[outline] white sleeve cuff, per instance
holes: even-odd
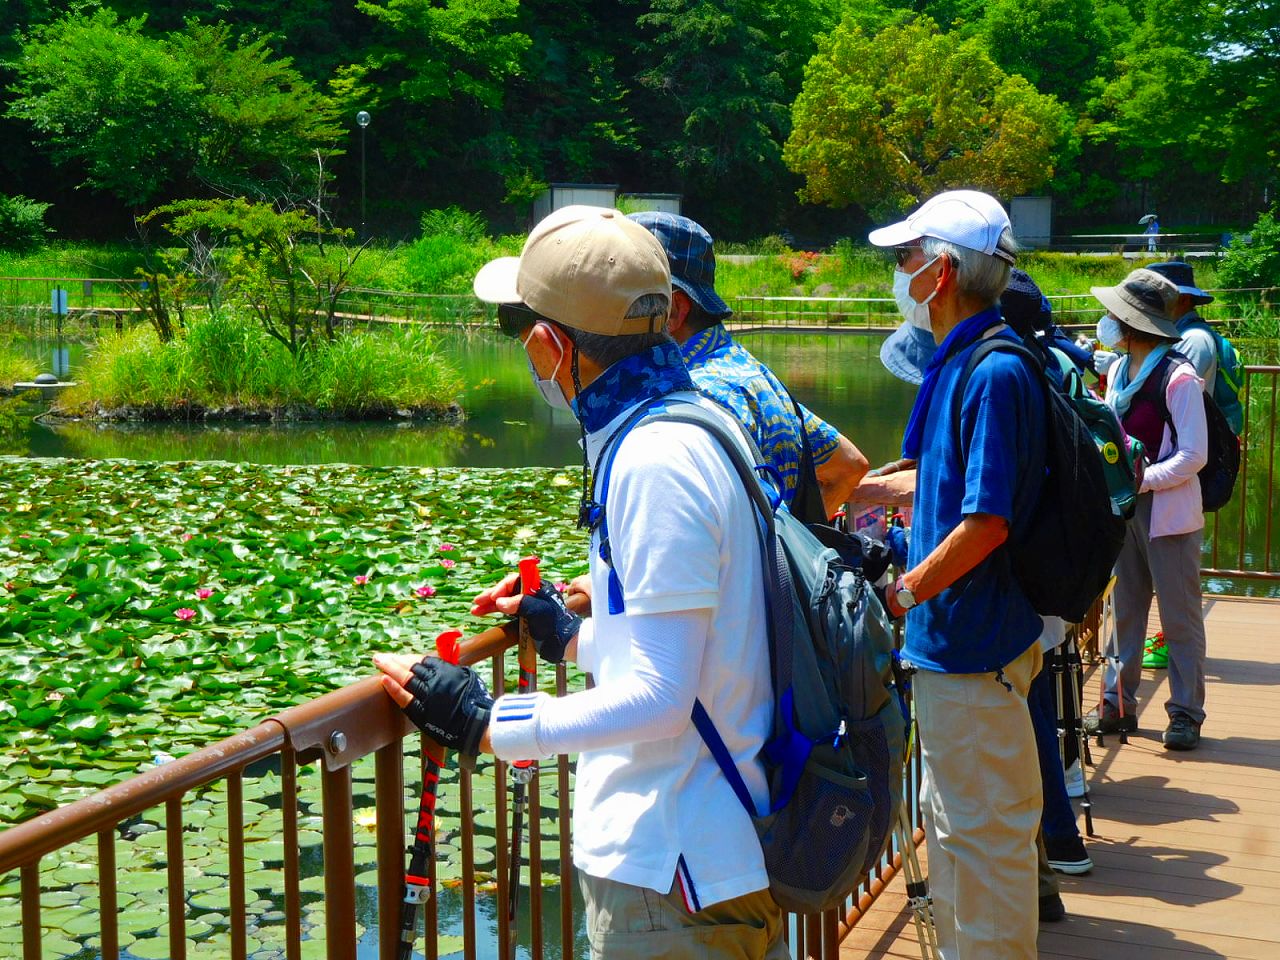
[[[596,673],[594,634],[594,626],[595,622],[593,617],[586,617],[581,622],[577,636],[576,666],[585,673]]]
[[[543,759],[552,755],[540,747],[537,738],[537,716],[540,708],[553,699],[547,693],[539,691],[527,694],[517,694],[502,696],[495,701],[489,728],[491,744],[495,756],[504,761]]]

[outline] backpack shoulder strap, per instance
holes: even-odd
[[[1046,375],[1041,361],[1022,344],[1000,337],[992,337],[980,342],[970,355],[958,380],[952,399],[952,423],[955,436],[960,437],[963,396],[973,372],[985,357],[997,351],[1015,354],[1023,357],[1046,390],[1053,390]],[[962,461],[965,456],[961,450]]]

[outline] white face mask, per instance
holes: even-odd
[[[1096,332],[1098,341],[1109,350],[1114,350],[1120,347],[1125,335],[1119,322],[1109,314],[1100,319],[1097,325]]]
[[[907,322],[925,331],[931,331],[929,312],[927,306],[934,298],[938,292],[936,288],[923,302],[916,302],[910,293],[910,287],[915,278],[935,263],[940,257],[936,256],[911,274],[895,269],[893,281],[893,295],[900,313]]]
[[[527,352],[528,341],[533,338],[533,329],[521,344],[526,348],[526,360],[535,387],[543,399],[550,407],[558,409],[571,410],[571,407],[555,379],[565,354],[564,348],[554,330],[552,334],[560,351],[560,355],[550,378],[544,379],[539,376],[531,358]]]

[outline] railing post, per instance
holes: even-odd
[[[378,890],[379,960],[396,960],[400,938],[400,911],[402,907],[405,851],[404,822],[404,754],[402,741],[380,748],[375,754],[375,793]],[[432,899],[438,897],[439,892],[433,883],[431,890]]]
[[[328,770],[321,760],[322,800],[324,827],[324,882],[326,901],[326,946],[328,960],[351,960],[356,951],[356,922],[354,876],[354,837],[350,766],[345,764],[335,770]]]
[[[34,862],[23,865],[20,870],[22,923],[23,943],[23,960],[42,960],[41,933],[40,877],[39,860]]]

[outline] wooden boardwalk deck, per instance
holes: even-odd
[[[1101,749],[1091,743],[1095,767],[1089,772],[1096,837],[1086,841],[1095,866],[1090,876],[1060,878],[1068,919],[1042,926],[1039,942],[1041,960],[1126,960],[1215,958],[1280,959],[1280,602],[1206,597],[1208,640],[1206,722],[1200,749],[1183,755],[1165,751],[1160,742],[1168,684],[1164,671],[1146,671],[1139,699],[1139,730],[1124,746],[1112,735]],[[841,946],[841,958],[920,958],[920,952],[898,878]],[[1097,671],[1086,685],[1085,706],[1097,701]]]

